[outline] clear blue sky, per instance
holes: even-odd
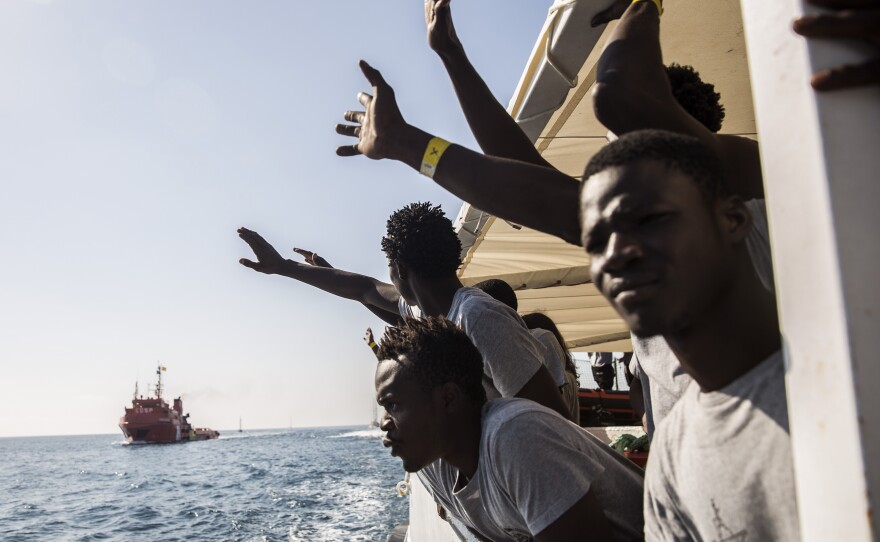
[[[360,57],[372,62],[395,88],[406,120],[446,138],[475,148],[439,59],[427,48],[421,0],[248,1],[212,0],[91,1],[5,0],[0,4],[0,263],[0,359],[4,388],[0,396],[0,436],[119,432],[116,425],[136,381],[152,381],[157,361],[167,366],[167,393],[182,395],[194,423],[221,429],[236,427],[240,416],[250,428],[368,423],[371,414],[373,358],[361,339],[365,327],[383,328],[364,308],[287,279],[260,275],[236,263],[251,253],[235,232],[240,225],[258,230],[285,255],[295,246],[316,250],[337,266],[386,279],[388,268],[378,245],[389,213],[412,201],[438,202],[453,219],[462,203],[399,163],[336,158],[334,148],[347,141],[332,129],[366,86],[356,64]],[[504,105],[509,100],[546,16],[551,0],[454,0],[457,29],[473,61]]]

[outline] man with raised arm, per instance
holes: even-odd
[[[427,0],[426,5],[427,40],[444,62],[474,135],[488,157],[432,138],[429,134],[406,124],[394,101],[393,91],[378,72],[362,61],[361,68],[374,88],[375,98],[362,92],[359,98],[367,112],[347,112],[346,120],[370,122],[362,128],[338,125],[338,133],[360,137],[358,144],[336,150],[342,156],[363,153],[372,158],[393,158],[418,169],[461,198],[492,214],[557,236],[571,243],[580,243],[577,209],[569,204],[576,195],[579,183],[546,164],[530,141],[493,96],[468,60],[454,29],[448,0]],[[730,190],[747,199],[763,194],[757,144],[743,137],[716,134],[724,115],[713,86],[702,82],[692,68],[673,65],[664,67],[660,50],[658,2],[636,2],[620,1],[594,18],[595,25],[623,16],[600,59],[594,105],[597,117],[619,135],[634,129],[653,127],[688,133],[699,138],[721,156]],[[632,391],[643,394],[647,428],[649,435],[691,381],[661,337],[632,338],[639,363],[635,369],[640,378]],[[748,242],[764,287],[773,289],[766,216],[762,200],[748,202],[757,222]],[[422,166],[431,155],[428,148],[420,159],[418,148],[429,143],[439,142],[445,150],[431,167]]]
[[[799,534],[780,336],[774,295],[761,285],[746,245],[753,218],[741,198],[729,194],[717,156],[697,138],[663,131],[637,131],[626,135],[600,150],[587,165],[580,201],[584,243],[595,285],[638,337],[661,336],[693,380],[655,432],[646,477],[645,518],[647,540],[799,540]]]
[[[642,541],[642,473],[638,468],[597,439],[550,410],[531,401],[504,398],[487,401],[481,379],[483,372],[480,352],[457,327],[444,318],[429,317],[423,320],[409,320],[398,328],[389,328],[380,344],[375,382],[377,402],[386,410],[379,427],[386,433],[383,441],[408,472],[417,472],[438,503],[451,515],[465,524],[479,539],[497,542],[594,540],[599,541]]]
[[[564,415],[569,411],[543,363],[544,348],[530,333],[516,312],[477,289],[464,287],[456,275],[460,263],[461,244],[450,221],[439,207],[426,203],[413,203],[393,213],[388,221],[386,236],[382,240],[382,249],[388,258],[391,284],[333,268],[291,262],[282,258],[274,248],[255,232],[242,228],[238,233],[249,245],[257,257],[257,262],[241,259],[242,265],[267,274],[278,274],[299,280],[335,295],[375,306],[391,317],[392,311],[404,317],[424,316],[445,316],[461,327],[483,355],[485,372],[484,385],[490,398],[501,397],[519,397],[533,400]]]

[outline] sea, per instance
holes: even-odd
[[[405,477],[400,460],[392,457],[382,445],[380,431],[362,426],[260,431],[228,432],[216,440],[162,445],[126,445],[118,435],[0,438],[0,541],[289,541],[385,541],[394,526],[408,520],[408,497],[400,495],[394,486]]]

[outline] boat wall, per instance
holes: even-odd
[[[456,542],[460,540],[448,523],[440,518],[437,513],[437,507],[429,491],[422,485],[417,476],[413,475],[410,480],[410,522],[406,538],[407,542]]]
[[[804,541],[849,540],[867,541],[880,539],[877,521],[880,457],[880,358],[880,290],[876,285],[880,260],[880,152],[880,87],[816,94],[807,83],[813,70],[866,60],[869,49],[859,50],[859,44],[817,40],[808,42],[790,31],[792,21],[805,10],[799,0],[742,0],[742,5],[765,182],[777,293],[787,370],[786,381],[801,530]]]

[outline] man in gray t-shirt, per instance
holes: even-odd
[[[665,132],[645,131],[628,134],[599,151],[587,166],[581,200],[583,241],[591,260],[591,273],[596,286],[639,338],[660,335],[693,381],[665,419],[656,428],[646,483],[646,522],[649,540],[732,540],[748,531],[750,539],[797,540],[799,536],[783,376],[779,352],[781,345],[774,295],[764,286],[746,246],[753,223],[753,212],[737,197],[727,195],[718,158],[697,139]]]
[[[545,349],[533,336],[515,311],[479,289],[462,287],[455,292],[449,309],[445,316],[463,330],[482,354],[484,363],[484,373],[483,384],[489,399],[516,396],[542,366]],[[399,304],[401,316],[408,318],[419,316],[402,298]]]
[[[241,228],[239,234],[255,253],[257,261],[242,259],[240,264],[263,273],[282,275],[311,285],[335,295],[357,301],[392,325],[399,324],[404,316],[413,316],[411,307],[418,307],[419,315],[446,316],[462,327],[486,358],[486,386],[490,396],[514,396],[532,400],[565,415],[569,412],[556,384],[542,362],[543,348],[531,335],[515,311],[479,291],[464,287],[456,274],[461,262],[461,244],[450,221],[439,207],[426,202],[410,204],[394,212],[388,220],[386,235],[380,244],[388,259],[391,284],[361,275],[333,268],[313,253],[297,249],[306,259],[305,265],[285,259],[256,232]]]
[[[649,540],[751,540],[784,541],[798,539],[797,511],[790,446],[779,445],[788,441],[788,422],[782,354],[778,351],[765,361],[724,388],[710,392],[704,392],[693,382],[662,423],[651,446],[651,465],[646,476],[646,535]],[[734,457],[755,459],[743,461],[731,461]]]
[[[643,396],[647,433],[652,438],[656,426],[662,421],[685,391],[692,380],[683,368],[665,340],[662,336],[641,337],[631,334],[634,356],[629,370],[640,381],[630,388],[636,393],[640,390]],[[774,292],[767,217],[763,199],[756,199],[746,202],[746,206],[752,217],[753,225],[745,241],[752,263],[753,268],[762,286],[770,292]]]
[[[480,353],[457,326],[443,318],[429,317],[421,320],[411,319],[398,328],[389,329],[381,342],[376,377],[377,401],[387,409],[380,426],[387,433],[384,442],[408,472],[416,472],[439,504],[480,538],[501,542],[581,539],[588,532],[591,540],[642,540],[642,472],[630,462],[558,414],[529,400],[502,398],[486,402]]]

